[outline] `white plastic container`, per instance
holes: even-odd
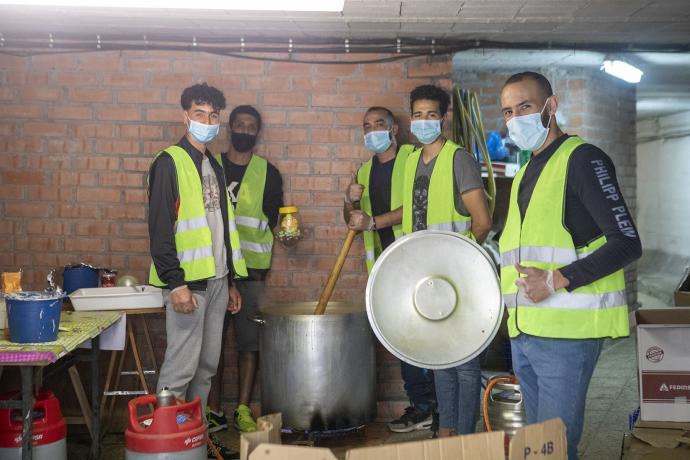
[[[2,297],[0,297],[0,329],[5,329],[6,327],[7,322],[6,307],[5,299]]]
[[[76,290],[69,296],[75,311],[113,310],[158,308],[163,306],[162,290],[160,288],[146,285],[146,286],[113,287],[103,288],[84,288]]]

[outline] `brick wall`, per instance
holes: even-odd
[[[547,69],[536,69],[548,78],[559,101],[558,117],[560,125],[564,132],[580,135],[589,142],[603,149],[613,160],[622,192],[634,216],[637,212],[635,135],[636,131],[636,94],[634,86],[596,70],[565,68],[551,68]],[[491,72],[483,71],[479,72],[459,68],[456,63],[453,79],[464,88],[477,92],[483,115],[486,130],[505,130],[505,125],[500,109],[500,89],[505,81],[511,74],[530,69],[498,69]],[[637,263],[625,269],[628,303],[633,309],[637,302]]]
[[[382,104],[395,112],[404,128],[401,140],[405,140],[409,118],[409,91],[416,85],[435,82],[450,87],[450,61],[446,57],[431,61],[425,58],[378,64],[307,64],[256,61],[185,52],[138,52],[130,51],[15,57],[0,54],[0,236],[0,270],[25,269],[24,289],[42,289],[48,269],[79,261],[111,267],[144,280],[149,263],[146,215],[145,173],[155,152],[177,141],[185,133],[179,101],[182,88],[203,80],[224,90],[230,109],[239,104],[254,104],[262,114],[265,123],[259,150],[283,172],[285,201],[300,207],[307,238],[290,250],[276,245],[272,272],[268,280],[269,298],[282,301],[316,301],[346,234],[341,218],[342,194],[358,164],[370,155],[362,146],[361,121],[365,107]],[[363,303],[366,280],[361,239],[357,239],[344,268],[333,298]],[[379,394],[382,400],[404,400],[397,361],[380,348]],[[234,353],[229,352],[226,370],[226,397],[235,399]],[[152,325],[162,354],[164,325],[161,320]],[[357,59],[377,56],[297,56],[306,59]],[[224,131],[210,149],[223,152],[228,143]],[[382,403],[380,416],[392,415],[388,405]],[[223,113],[226,123],[229,110]]]

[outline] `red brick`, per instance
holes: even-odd
[[[145,217],[145,208],[140,205],[129,205],[125,206],[102,207],[101,212],[102,218],[107,219],[136,219],[143,220]]]
[[[354,130],[347,128],[334,129],[332,128],[311,128],[311,136],[312,142],[319,143],[319,142],[340,143],[352,143],[354,140]]]
[[[97,84],[97,78],[96,73],[78,72],[52,72],[52,82],[57,85],[70,87],[75,86],[82,86]]]
[[[263,75],[267,64],[262,61],[257,61],[242,59],[237,59],[230,58],[220,61],[220,74],[245,75]]]
[[[121,103],[137,103],[141,104],[148,103],[160,103],[162,99],[161,92],[162,91],[150,88],[145,89],[122,89],[117,92],[117,101]]]
[[[291,176],[290,181],[292,190],[333,190],[333,178],[329,177],[298,176]]]
[[[123,164],[123,170],[128,171],[148,171],[150,166],[152,162],[152,158],[125,158],[122,160]]]
[[[262,125],[281,125],[285,124],[286,118],[286,112],[279,110],[261,110],[260,112],[262,120]]]
[[[142,109],[138,106],[127,106],[120,105],[112,107],[97,107],[97,118],[100,120],[131,121],[138,121],[142,120]]]
[[[32,252],[57,251],[62,250],[62,239],[50,237],[41,237],[36,236],[29,238],[16,238],[15,243],[15,249],[18,251],[28,251]]]
[[[278,168],[282,175],[287,176],[295,174],[308,174],[312,173],[311,163],[307,161],[280,160],[279,160],[275,162],[275,166]]]
[[[120,73],[107,73],[102,76],[103,80],[103,84],[106,86],[128,87],[142,87],[145,83],[145,76],[142,74]]]
[[[62,146],[65,144],[65,141],[60,139],[55,141],[55,146],[51,139],[48,143],[48,148],[46,149],[49,154],[34,154],[26,156],[26,166],[30,169],[35,171],[44,170],[54,170],[71,169],[71,156],[67,155],[58,155],[65,150]]]
[[[175,122],[182,123],[184,118],[184,114],[182,110],[177,108],[175,109],[146,109],[146,120],[149,122]]]
[[[230,90],[238,90],[243,89],[245,80],[244,77],[221,75],[214,74],[206,79],[206,81],[209,85],[217,88],[223,92],[226,98],[226,101],[230,107],[236,104],[234,96],[235,96],[234,91],[227,91]],[[178,91],[177,97],[176,101],[173,94],[169,94],[166,100],[169,103],[179,104],[180,100],[180,95]]]
[[[118,189],[90,188],[81,187],[77,191],[77,202],[117,203],[121,202],[121,191]]]
[[[149,243],[147,239],[119,238],[111,238],[109,242],[111,251],[128,252],[143,252],[145,253],[149,251]]]
[[[28,87],[22,89],[22,99],[32,101],[36,100],[43,101],[55,101],[60,100],[63,91],[59,88],[49,87]]]
[[[78,238],[70,238],[66,239],[64,243],[64,247],[65,251],[70,252],[80,252],[99,253],[104,250],[104,240],[99,238],[87,238],[82,236]]]
[[[362,95],[360,99],[362,107],[381,106],[386,107],[391,110],[395,110],[401,108],[406,108],[408,99],[407,96],[399,94],[388,94],[386,95]]]
[[[380,93],[383,91],[386,80],[382,79],[341,79],[339,87],[341,93],[345,92],[346,93]]]
[[[5,215],[9,217],[40,217],[45,218],[50,216],[52,208],[52,206],[50,205],[39,203],[15,202],[5,202]]]
[[[48,107],[48,119],[73,119],[90,120],[93,115],[92,109],[88,107],[73,107],[62,106],[58,107]]]
[[[121,51],[100,51],[102,52],[90,53],[82,53],[76,54],[77,58],[77,70],[88,71],[97,70],[102,73],[106,73],[124,70],[122,67]]]
[[[51,136],[65,136],[67,129],[67,125],[63,123],[40,123],[37,122],[33,123],[26,123],[23,128],[24,135]]]
[[[291,144],[294,143],[302,143],[307,141],[307,131],[303,128],[271,128],[265,130],[263,134],[264,141],[268,143],[273,142],[287,142]]]
[[[103,140],[96,140],[93,153],[96,154],[108,154],[112,153],[119,154],[140,154],[140,147],[139,142],[134,141],[122,140],[111,141]]]
[[[126,70],[130,72],[142,72],[165,73],[170,71],[171,64],[169,59],[127,59],[126,65],[127,69]]]
[[[285,191],[285,203],[297,206],[311,206],[313,203],[312,196],[311,192],[291,192]]]
[[[310,64],[297,63],[283,62],[270,62],[269,74],[275,76],[279,76],[283,75],[288,76],[304,76],[312,74],[312,65]]]
[[[113,187],[137,187],[142,188],[145,184],[145,179],[143,174],[139,173],[119,173],[114,172],[110,173],[100,173],[100,184],[104,186]]]
[[[9,200],[20,200],[24,198],[24,186],[12,185],[3,184],[0,188],[0,199]]]
[[[54,220],[48,221],[31,220],[27,224],[27,234],[48,235],[64,235],[70,233],[70,227],[67,223]]]
[[[331,150],[328,146],[316,145],[308,145],[290,144],[287,146],[288,152],[288,157],[293,158],[327,158],[331,156]]]
[[[259,91],[279,91],[281,92],[290,90],[290,80],[282,76],[272,76],[268,77],[250,77],[245,79],[245,89]]]
[[[193,75],[188,73],[169,73],[155,73],[150,76],[150,85],[154,87],[177,88],[179,91],[180,96],[183,89],[195,83]]]
[[[75,127],[74,131],[74,135],[79,138],[94,138],[98,137],[103,138],[109,138],[113,137],[114,133],[114,129],[115,125],[108,123],[96,123],[94,124],[80,124]]]
[[[172,67],[172,71],[178,73],[190,73],[206,75],[218,73],[218,71],[215,60],[187,59],[173,60]]]
[[[357,102],[358,96],[354,95],[332,94],[312,94],[311,99],[311,105],[314,107],[326,107],[330,108],[339,107],[357,107],[361,105]]]
[[[340,124],[352,126],[356,126],[361,127],[363,124],[364,110],[354,112],[335,112],[336,124]]]
[[[407,62],[407,77],[444,77],[450,75],[452,72],[452,63],[450,58],[444,56],[436,58],[421,57]]]
[[[94,219],[98,217],[99,205],[83,205],[85,204],[73,205],[67,204],[58,206],[57,212],[58,218],[83,219]]]
[[[89,156],[76,159],[76,169],[81,170],[95,170],[114,171],[119,169],[120,162],[118,158],[107,156]]]
[[[135,236],[143,236],[148,237],[148,225],[145,223],[122,223],[122,234],[132,237]],[[148,251],[148,247],[146,250]]]
[[[1,222],[0,220],[0,234],[5,235],[14,235],[16,230],[14,229],[18,228],[18,226],[15,222],[6,220],[2,220]]]
[[[42,185],[38,186],[28,186],[28,199],[34,201],[41,201],[39,202],[52,201],[67,202],[73,200],[74,195],[73,193],[73,189],[54,186],[49,186]]]
[[[405,93],[409,94],[412,90],[418,86],[423,85],[430,84],[429,79],[397,78],[392,78],[387,81],[387,89],[391,92],[396,92]]]
[[[23,185],[40,184],[44,183],[44,175],[39,172],[33,171],[11,170],[13,171],[0,171],[0,180],[4,186],[6,184]]]
[[[133,139],[137,140],[142,139],[160,139],[163,135],[163,130],[161,126],[149,125],[150,124],[142,125],[137,124],[135,125],[120,125],[118,138],[125,139]]]
[[[297,90],[310,92],[331,93],[335,93],[337,89],[337,78],[333,77],[329,77],[311,78],[308,77],[304,78],[292,78],[292,89]]]
[[[15,88],[5,87],[0,87],[0,100],[7,101],[11,101],[17,97],[16,91]]]
[[[69,100],[73,102],[113,102],[113,94],[112,90],[104,88],[90,88],[72,88],[69,93]]]
[[[333,113],[325,111],[318,112],[312,111],[307,112],[288,112],[288,123],[300,125],[300,124],[313,125],[331,125],[333,120]]]
[[[55,69],[62,70],[72,70],[76,69],[76,63],[75,54],[65,54],[62,53],[54,55],[47,54],[41,55],[35,55],[30,58],[32,70],[51,70]]]
[[[333,160],[331,161],[314,161],[312,164],[314,174],[343,175],[352,175],[359,167],[361,163],[359,160]]]
[[[402,62],[395,62],[393,63],[384,63],[366,64],[362,64],[361,69],[362,77],[367,78],[373,78],[371,77],[392,79],[399,78],[404,78],[403,71],[404,66]]]
[[[316,70],[316,74],[321,77],[345,77],[352,76],[359,73],[360,66],[357,64],[320,64],[315,66]]]
[[[44,108],[43,106],[26,104],[0,104],[0,117],[5,118],[21,118],[34,119],[43,117]]]
[[[130,204],[139,203],[144,204],[148,202],[148,198],[146,190],[144,188],[140,189],[136,189],[132,190],[132,189],[125,190],[125,203]],[[142,176],[142,181],[145,180]]]
[[[37,86],[47,86],[49,83],[49,74],[46,72],[41,72],[33,71],[29,73],[21,71],[22,72],[7,72],[7,83],[10,84],[22,85]]]
[[[263,93],[262,97],[263,101],[263,105],[270,106],[281,106],[302,107],[306,107],[307,98],[305,94],[296,93],[292,92],[293,93]]]

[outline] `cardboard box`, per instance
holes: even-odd
[[[686,268],[677,288],[674,292],[674,306],[690,306],[690,266]]]
[[[626,434],[623,440],[621,456],[622,460],[686,460],[690,458],[690,424],[686,423],[658,422],[645,422],[639,421],[630,434]]]
[[[663,309],[641,309],[635,312],[635,319],[637,326],[637,354],[641,412],[639,420],[646,421],[679,422],[690,422],[690,352],[690,308],[681,308]]]
[[[435,439],[352,449],[347,451],[345,460],[440,460],[444,459],[463,460],[505,460],[505,432],[497,431],[439,439]],[[567,445],[565,427],[561,419],[552,419],[540,424],[530,425],[519,429],[511,441],[509,460],[567,460]],[[249,460],[336,460],[335,456],[329,449],[321,448],[261,444],[249,454]]]

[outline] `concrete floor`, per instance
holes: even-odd
[[[606,342],[592,379],[587,398],[584,432],[579,449],[582,460],[602,460],[619,458],[623,434],[628,431],[629,416],[638,406],[638,396],[636,366],[635,338],[633,334],[628,338]],[[386,428],[385,422],[370,423],[363,432],[349,434],[337,438],[317,439],[315,445],[331,448],[338,457],[344,459],[346,449],[368,445],[402,442],[428,438],[430,434],[427,430],[405,434],[392,434]],[[123,434],[109,434],[103,441],[103,460],[112,460],[124,458]],[[88,450],[88,439],[82,436],[68,439],[69,453],[68,458],[86,458]],[[219,434],[227,446],[239,450],[239,434],[232,429]],[[665,302],[640,292],[639,300],[644,308],[664,306]],[[284,436],[284,443],[291,443],[301,440],[296,435]],[[478,430],[483,429],[482,424],[478,422]]]

